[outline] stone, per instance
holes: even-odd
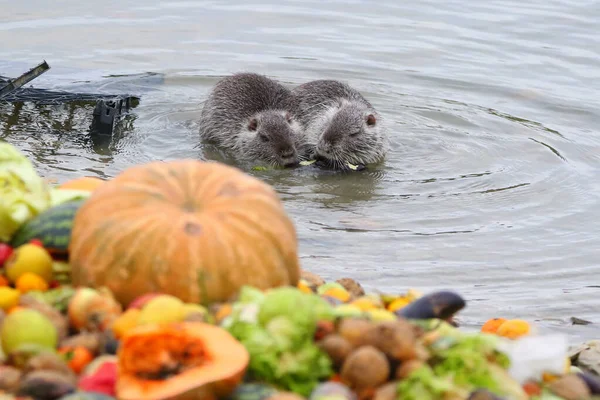
[[[301,270],[301,273],[300,278],[306,281],[311,286],[319,287],[325,283],[324,279],[318,275],[311,272],[305,270]]]
[[[593,340],[580,345],[572,347],[569,351],[569,356],[573,365],[600,376],[600,340]]]
[[[349,278],[342,278],[335,281],[344,287],[350,294],[352,299],[358,298],[365,295],[365,292],[360,283],[353,279]]]

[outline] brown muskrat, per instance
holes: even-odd
[[[300,123],[311,149],[311,157],[335,167],[345,169],[352,164],[361,166],[382,161],[385,157],[389,148],[389,140],[386,130],[381,122],[381,117],[369,101],[364,98],[358,91],[346,84],[333,80],[315,80],[298,86],[291,90],[292,96],[287,103],[293,117]]]
[[[271,165],[288,167],[298,165],[306,140],[300,125],[285,108],[290,99],[291,93],[289,89],[265,76],[254,73],[237,73],[222,79],[216,84],[205,103],[200,118],[200,134],[202,139],[212,142],[233,152],[234,156],[248,160],[265,162]]]

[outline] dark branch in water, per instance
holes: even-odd
[[[8,81],[8,82],[4,87],[0,88],[0,98],[20,88],[45,72],[51,67],[44,60],[42,63],[26,72],[20,76],[14,79]]]

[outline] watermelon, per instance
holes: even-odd
[[[85,201],[85,198],[66,202],[50,208],[39,214],[20,226],[11,239],[10,244],[13,248],[27,243],[33,239],[37,239],[41,241],[44,248],[56,259],[67,258],[73,220],[76,213]]]

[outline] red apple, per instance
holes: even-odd
[[[39,239],[31,239],[29,242],[29,243],[43,248],[44,247],[43,242]]]
[[[0,243],[0,267],[2,267],[7,259],[10,257],[13,252],[13,248],[7,244],[3,243]]]
[[[129,304],[127,308],[129,309],[132,308],[141,309],[152,299],[158,296],[163,294],[161,293],[148,293],[138,297]]]

